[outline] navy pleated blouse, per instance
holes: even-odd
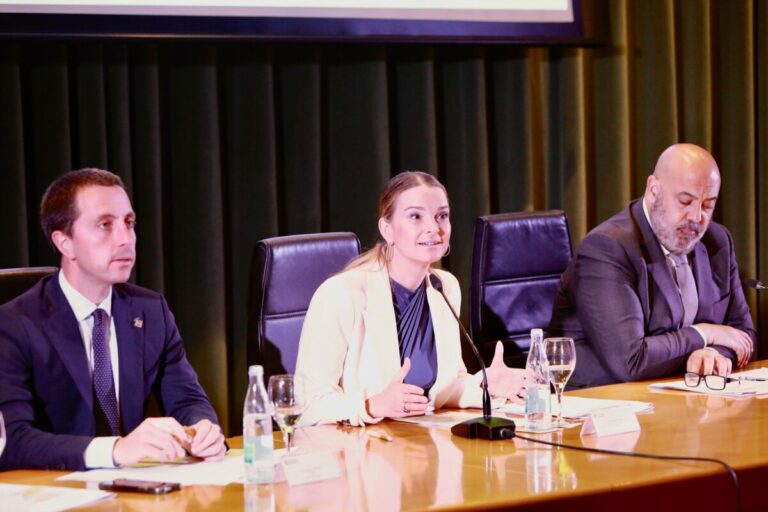
[[[390,278],[397,328],[401,365],[407,356],[411,361],[411,369],[403,382],[421,387],[427,393],[436,380],[437,370],[437,359],[434,332],[426,291],[426,282],[424,282],[413,292]]]

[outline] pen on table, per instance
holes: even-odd
[[[379,431],[366,429],[365,431],[368,436],[371,437],[375,438],[388,442],[392,442],[394,441],[393,437],[389,435]]]
[[[768,379],[748,376],[731,376],[730,379],[737,381],[746,381],[763,382],[767,382],[768,380]]]

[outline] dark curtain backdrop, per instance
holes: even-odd
[[[237,432],[246,381],[246,292],[254,242],[268,236],[335,230],[353,230],[367,246],[375,240],[377,195],[385,181],[398,170],[421,169],[436,173],[452,194],[453,251],[444,263],[468,288],[473,222],[478,214],[559,207],[567,212],[575,245],[589,229],[641,194],[658,154],[671,143],[690,140],[712,150],[720,164],[724,180],[716,217],[733,231],[743,276],[768,277],[768,199],[768,111],[767,102],[768,34],[766,1],[733,0],[609,1],[610,45],[596,48],[533,48],[516,46],[414,45],[320,45],[260,43],[8,41],[0,42],[0,268],[57,263],[38,227],[38,205],[44,187],[57,175],[74,168],[97,165],[122,174],[131,190],[139,221],[139,256],[135,277],[137,283],[165,293],[176,316],[191,359],[228,432]],[[765,320],[768,298],[747,292],[761,335],[759,357],[768,357]]]

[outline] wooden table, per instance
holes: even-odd
[[[89,510],[153,511],[188,510],[394,510],[445,509],[463,510],[523,508],[527,510],[662,511],[722,511],[735,510],[735,493],[731,479],[719,465],[710,463],[649,460],[550,448],[521,440],[488,442],[453,437],[448,430],[426,428],[394,422],[386,422],[375,427],[396,438],[390,443],[366,436],[363,429],[326,426],[304,429],[296,438],[301,449],[330,449],[337,455],[343,474],[339,479],[289,488],[285,482],[262,486],[194,486],[166,496],[155,497],[123,493],[115,500],[94,506]],[[580,445],[657,454],[722,458],[738,471],[745,510],[768,510],[768,399],[730,399],[670,391],[650,392],[646,383],[629,383],[579,391],[573,395],[597,398],[616,398],[654,402],[655,410],[638,416],[642,431],[608,437],[579,439],[579,429],[535,436],[542,439]],[[0,474],[0,482],[57,485],[77,487],[83,484],[54,482],[62,472],[13,471]],[[232,447],[240,447],[240,438],[233,438]]]

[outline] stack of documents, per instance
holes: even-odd
[[[80,507],[115,497],[114,493],[96,490],[80,489],[61,487],[29,485],[20,485],[0,483],[0,510],[11,511],[51,512]]]
[[[702,380],[697,387],[688,387],[683,380],[653,383],[648,386],[651,390],[668,389],[692,392],[706,394],[716,396],[722,396],[736,398],[759,397],[768,397],[768,368],[761,368],[737,373],[730,375],[730,379],[751,378],[765,379],[765,381],[736,380],[726,383],[725,390],[713,390],[708,388],[702,378]]]

